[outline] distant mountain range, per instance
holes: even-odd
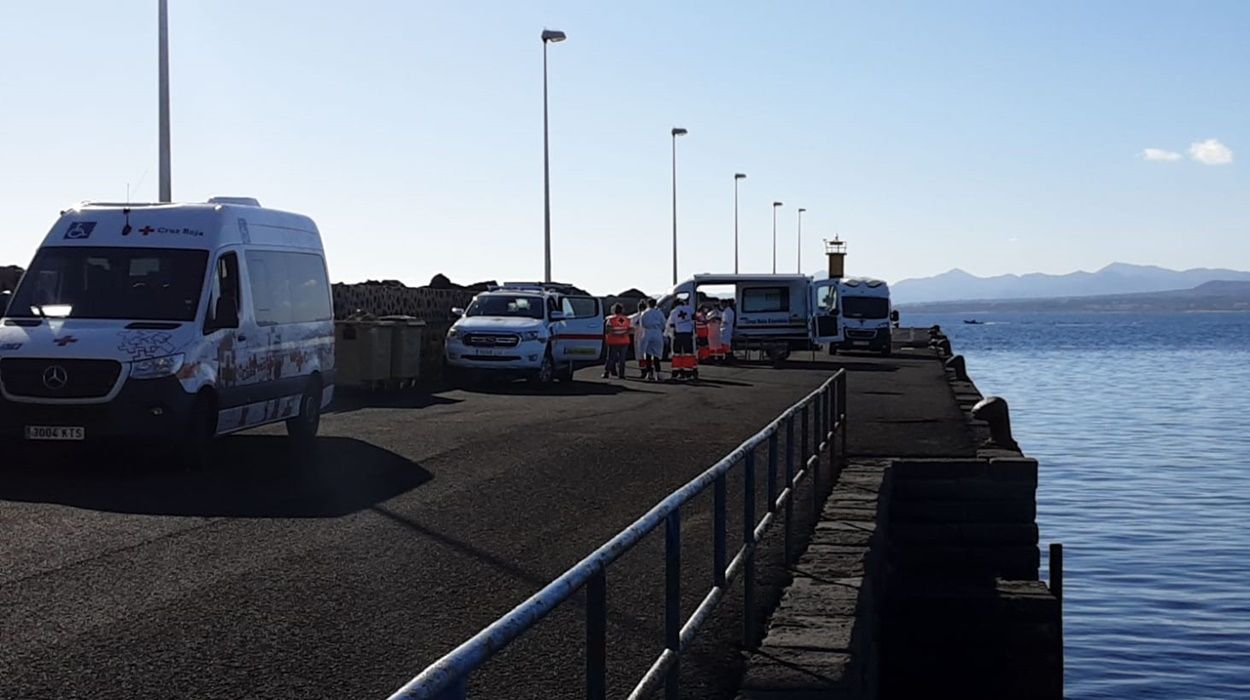
[[[923,302],[900,305],[903,313],[964,313],[974,317],[977,313],[1066,312],[1122,312],[1143,313],[1199,311],[1250,311],[1250,281],[1219,281],[1206,282],[1191,289],[1123,294],[1074,296],[1064,297]]]
[[[1095,272],[1079,271],[1063,275],[1033,274],[978,277],[958,269],[931,277],[902,280],[891,285],[891,296],[896,304],[965,300],[994,300],[1096,296],[1184,290],[1190,290],[1211,281],[1229,281],[1250,282],[1250,272],[1222,269],[1201,268],[1179,271],[1160,267],[1113,263]]]

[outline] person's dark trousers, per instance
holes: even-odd
[[[680,355],[693,357],[694,353],[694,337],[693,332],[675,332],[673,341],[672,352],[674,357]],[[680,370],[674,369],[672,373],[675,378],[681,376],[691,374],[691,370],[684,369]]]
[[[609,345],[607,364],[604,371],[614,373],[617,377],[624,378],[626,375],[626,359],[628,352],[628,345]]]

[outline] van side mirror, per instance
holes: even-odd
[[[463,316],[465,312],[465,309],[460,307],[453,307],[450,311],[451,315],[456,318],[459,318]]]
[[[218,298],[214,310],[214,317],[212,321],[209,325],[210,330],[225,329],[234,329],[239,327],[239,315],[236,301],[232,298],[224,295]]]
[[[0,317],[5,316],[10,303],[12,295],[11,292],[6,290],[7,291],[0,292]]]
[[[551,310],[549,313],[549,319],[552,321],[560,321],[565,320],[566,316],[563,310]]]

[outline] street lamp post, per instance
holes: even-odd
[[[783,205],[783,203],[776,200],[773,204],[773,241],[772,270],[773,274],[776,274],[777,248],[776,223],[777,219],[777,209]]]
[[[797,273],[801,275],[802,273],[801,255],[802,247],[802,216],[806,209],[804,208],[799,208],[798,211],[797,252]]]
[[[551,266],[551,242],[550,197],[549,150],[548,115],[548,81],[547,58],[547,44],[561,42],[566,39],[565,32],[544,29],[541,35],[543,47],[543,113],[544,159],[544,280],[549,283],[552,281]]]
[[[169,98],[168,18],[168,0],[159,0],[158,9],[158,150],[158,176],[159,202],[172,202],[171,181],[170,113]]]
[[[671,132],[672,140],[672,220],[673,236],[672,267],[672,284],[676,286],[678,272],[677,257],[678,253],[677,244],[677,196],[676,161],[676,143],[677,137],[689,133],[685,128],[673,128]]]
[[[739,223],[738,192],[738,185],[739,181],[746,178],[746,174],[741,173],[734,174],[734,273],[739,274]]]

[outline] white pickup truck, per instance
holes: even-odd
[[[449,330],[445,342],[445,363],[451,377],[467,374],[508,378],[523,377],[540,384],[547,384],[557,379],[570,380],[577,367],[596,363],[602,352],[604,319],[601,300],[566,285],[541,283],[504,283],[477,295],[466,309],[452,309],[459,318]]]

